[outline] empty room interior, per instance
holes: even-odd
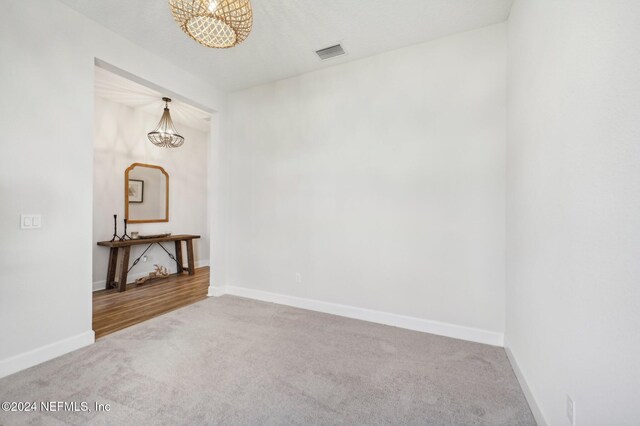
[[[0,20],[2,152],[0,222],[0,425],[475,425],[640,426],[640,2],[631,0],[105,0],[4,1]]]

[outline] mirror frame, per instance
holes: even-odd
[[[160,166],[142,163],[132,163],[125,171],[124,195],[125,199],[125,219],[127,219],[127,223],[146,223],[169,222],[169,174]],[[165,199],[166,203],[165,208],[165,219],[133,220],[129,219],[129,198],[128,194],[129,184],[129,173],[136,167],[144,167],[158,169],[165,175],[166,181],[166,195]]]

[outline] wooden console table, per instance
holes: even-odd
[[[110,251],[105,289],[116,287],[120,293],[126,290],[127,280],[127,276],[130,269],[137,264],[137,260],[129,269],[129,259],[131,247],[135,245],[149,245],[158,244],[175,260],[177,267],[177,273],[180,274],[186,269],[191,276],[195,273],[195,266],[193,248],[193,239],[197,239],[201,237],[197,235],[174,235],[158,238],[144,238],[113,242],[107,241],[98,242],[98,246],[108,247]],[[174,242],[175,246],[175,259],[162,245],[163,242]],[[186,243],[188,267],[183,266],[182,245],[183,240]],[[116,281],[116,272],[118,272],[118,280]]]

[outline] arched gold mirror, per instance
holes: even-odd
[[[125,217],[129,223],[142,223],[165,222],[169,222],[169,174],[160,166],[139,163],[135,163],[126,169],[125,174]]]

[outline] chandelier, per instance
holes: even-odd
[[[253,16],[250,0],[168,0],[174,18],[184,32],[199,43],[210,48],[230,48],[244,41],[248,36],[252,28]]]
[[[155,145],[160,147],[175,148],[182,146],[185,138],[179,135],[172,121],[168,105],[171,99],[166,97],[161,98],[165,103],[164,111],[160,120],[154,131],[148,133],[149,140]]]

